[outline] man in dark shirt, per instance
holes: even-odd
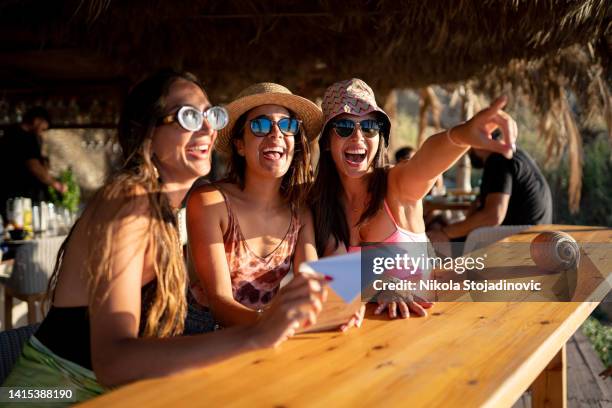
[[[463,221],[443,227],[440,232],[452,241],[462,241],[474,229],[485,226],[512,225],[525,225],[548,224],[552,223],[552,198],[549,186],[534,160],[523,150],[517,149],[512,159],[507,159],[500,154],[478,149],[471,149],[470,156],[473,167],[478,168],[484,166],[480,191],[479,207]]]
[[[41,152],[41,134],[49,128],[50,118],[48,113],[44,108],[36,107],[26,112],[20,125],[8,131],[0,140],[0,176],[2,180],[0,187],[0,212],[6,222],[6,205],[7,199],[15,197],[29,197],[34,202],[46,200],[49,186],[64,194],[66,186],[53,178],[49,173]]]

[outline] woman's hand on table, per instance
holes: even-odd
[[[396,293],[390,294],[385,293],[377,300],[378,306],[373,313],[378,316],[386,310],[390,319],[400,318],[405,319],[410,317],[410,312],[414,313],[418,316],[427,316],[427,310],[435,304],[412,295],[402,296]]]
[[[480,149],[487,150],[499,153],[508,159],[512,158],[513,153],[516,149],[516,142],[518,135],[518,130],[517,125],[513,118],[501,109],[507,104],[507,97],[499,97],[489,107],[480,111],[468,121],[449,130],[452,141],[464,145]],[[496,129],[500,129],[503,137],[499,140],[495,140],[492,134]]]
[[[253,327],[258,347],[275,347],[294,335],[300,327],[307,327],[316,323],[317,318],[327,297],[326,283],[330,278],[319,274],[307,274],[297,273],[293,279],[277,293],[269,308],[262,313],[260,318]]]
[[[349,320],[347,323],[340,326],[340,331],[345,332],[351,328],[354,327],[360,328],[362,324],[364,317],[366,308],[366,304],[362,304],[359,309]]]

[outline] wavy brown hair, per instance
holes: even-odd
[[[295,137],[294,154],[290,167],[287,172],[282,178],[280,190],[281,194],[292,207],[297,210],[306,202],[309,190],[315,177],[311,165],[311,153],[305,128],[301,126],[299,132]],[[245,130],[247,116],[251,110],[249,110],[237,119],[230,136],[231,154],[228,166],[227,180],[237,185],[243,190],[245,186],[246,159],[238,153],[234,140],[243,139]],[[297,116],[290,110],[286,108],[290,113],[293,118]]]
[[[146,337],[166,337],[182,333],[186,311],[186,274],[178,232],[176,216],[165,194],[161,192],[162,182],[155,167],[151,148],[152,138],[158,120],[166,111],[166,98],[172,84],[179,79],[190,81],[202,88],[195,75],[169,70],[163,70],[147,78],[134,87],[126,99],[118,127],[118,140],[122,148],[123,164],[119,172],[97,192],[91,203],[91,212],[103,215],[93,220],[87,232],[88,240],[87,270],[89,306],[109,294],[98,294],[98,287],[112,279],[112,253],[120,249],[113,245],[120,214],[129,214],[142,204],[149,221],[145,239],[153,260],[153,267],[156,280],[156,289],[145,320],[141,319],[141,332]],[[53,275],[49,283],[48,298],[52,299],[67,244],[70,239],[70,234],[62,246],[58,255]]]

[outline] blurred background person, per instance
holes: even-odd
[[[545,178],[534,160],[523,149],[517,149],[512,158],[508,159],[501,155],[480,149],[472,148],[469,153],[473,168],[483,168],[478,207],[463,221],[447,225],[436,231],[430,231],[429,236],[432,241],[444,241],[463,242],[469,233],[477,228],[486,226],[551,224],[553,210],[551,190]]]
[[[42,154],[41,149],[43,132],[49,128],[51,121],[49,113],[43,107],[34,107],[26,112],[23,118],[22,123],[7,131],[4,137],[0,139],[0,173],[2,180],[0,187],[0,212],[4,220],[7,220],[6,207],[7,199],[15,197],[26,197],[31,199],[34,203],[48,200],[48,186],[63,194],[68,187],[51,176],[48,169],[48,161]]]
[[[402,161],[407,160],[408,160],[414,156],[415,152],[414,148],[410,146],[405,146],[398,149],[395,153],[395,162],[396,164]]]

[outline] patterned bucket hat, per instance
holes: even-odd
[[[391,122],[387,114],[377,105],[373,91],[363,80],[355,78],[347,80],[339,81],[327,88],[324,95],[322,103],[322,109],[324,117],[323,130],[327,126],[328,122],[337,116],[343,113],[347,113],[355,115],[363,115],[372,112],[376,112],[380,113],[385,122],[386,131],[383,134],[385,142],[385,146],[388,146]]]
[[[230,156],[232,151],[231,144],[231,137],[233,129],[239,117],[254,108],[263,105],[280,105],[292,111],[303,123],[309,143],[317,139],[320,133],[323,116],[320,108],[310,100],[294,94],[288,89],[281,85],[273,83],[257,83],[245,89],[230,103],[226,107],[229,114],[229,122],[227,126],[219,131],[215,144],[216,151],[226,156]]]

